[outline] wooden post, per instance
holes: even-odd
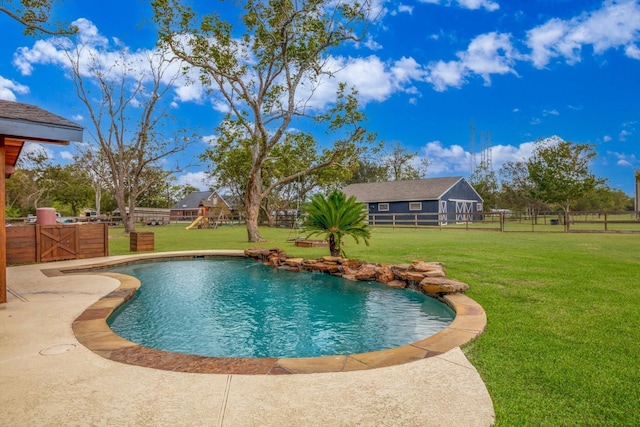
[[[5,209],[6,203],[5,196],[6,198],[5,187],[5,138],[0,135],[0,199],[3,203],[0,207],[0,224],[1,228],[0,233],[0,248],[2,252],[0,256],[0,303],[7,303],[6,263],[6,226]]]

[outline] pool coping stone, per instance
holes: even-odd
[[[156,259],[169,260],[215,257],[245,257],[243,250],[218,250],[214,251],[194,251],[146,254],[130,256],[115,260],[93,263],[73,267],[41,269],[42,273],[51,278],[68,274],[103,275],[119,280],[120,286],[91,305],[73,322],[72,328],[77,340],[94,353],[112,361],[139,366],[177,372],[248,375],[280,375],[359,371],[397,365],[440,355],[473,340],[483,332],[487,323],[486,313],[478,303],[464,294],[458,293],[445,296],[440,299],[455,311],[456,317],[448,327],[429,337],[410,344],[394,348],[358,354],[300,358],[255,358],[209,357],[175,353],[149,348],[127,340],[114,333],[107,324],[108,317],[118,308],[134,296],[141,283],[129,275],[99,271],[99,269]]]

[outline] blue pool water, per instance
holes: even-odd
[[[368,352],[400,346],[425,338],[447,327],[456,315],[444,304],[413,290],[392,288],[378,283],[354,282],[324,274],[282,271],[243,259],[228,259],[222,258],[142,263],[109,269],[136,277],[142,282],[136,296],[112,315],[108,321],[112,330],[124,338],[148,347],[174,352],[206,356],[231,357],[310,357]]]

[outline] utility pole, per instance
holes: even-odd
[[[640,170],[639,168],[636,172],[636,219],[640,221]]]
[[[476,157],[476,139],[475,141],[476,134],[475,121],[472,119],[469,126],[470,130],[469,149],[470,153],[469,164],[469,180],[472,177],[476,169],[477,164]]]

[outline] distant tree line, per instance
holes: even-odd
[[[538,141],[531,158],[508,162],[501,167],[497,174],[485,165],[480,165],[470,178],[471,183],[484,199],[484,209],[488,211],[495,209],[507,209],[529,213],[534,216],[539,212],[560,209],[566,214],[572,211],[622,211],[634,209],[634,199],[621,190],[610,188],[604,179],[596,177],[590,170],[590,164],[596,157],[594,147],[588,144],[577,144],[554,138]]]
[[[485,210],[502,209],[525,212],[534,215],[538,212],[560,209],[568,211],[622,211],[634,209],[634,199],[622,191],[610,188],[605,181],[594,176],[587,167],[594,156],[592,147],[563,141],[540,141],[534,154],[530,159],[505,163],[497,173],[480,165],[469,179],[484,200]],[[24,217],[35,212],[37,208],[53,206],[65,216],[78,216],[85,207],[107,215],[118,207],[113,195],[112,185],[108,175],[99,171],[108,170],[107,159],[94,155],[87,156],[86,150],[79,148],[71,165],[53,165],[44,152],[34,151],[21,156],[16,172],[6,183],[6,217]],[[315,193],[326,193],[352,183],[426,178],[428,163],[395,141],[390,147],[358,158],[352,170],[337,166],[320,169],[274,188],[260,204],[262,221],[275,226],[277,214],[299,210]],[[190,185],[178,185],[172,172],[156,167],[149,167],[139,177],[139,193],[135,198],[135,206],[155,208],[169,208],[189,194],[200,189]],[[218,191],[238,202],[233,207],[242,212],[242,200],[247,178],[244,167],[246,153],[236,151],[237,156],[220,156],[215,162],[211,161],[212,153],[208,152],[202,155],[203,164],[217,165],[215,174],[219,187],[209,189]],[[306,168],[314,153],[303,143],[296,146],[285,144],[277,149],[285,151],[275,156],[262,175],[266,185],[281,176]]]
[[[118,207],[109,181],[101,179],[94,171],[100,168],[99,160],[93,158],[93,162],[89,168],[85,157],[77,156],[70,165],[55,165],[43,152],[36,151],[21,155],[16,171],[6,183],[6,217],[17,218],[36,213],[38,207],[53,207],[64,216],[80,216],[86,208],[95,211],[97,215],[109,215]],[[147,171],[139,181],[140,193],[136,198],[136,206],[156,208],[169,208],[182,198],[198,189],[190,185],[178,185],[174,176],[170,172],[155,168]]]

